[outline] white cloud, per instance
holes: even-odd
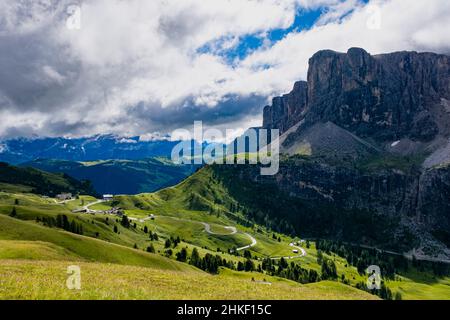
[[[450,7],[447,0],[416,1],[412,0],[370,1],[380,9],[381,30],[367,29],[367,22],[371,14],[359,0],[317,0],[217,0],[213,1],[193,0],[162,0],[158,1],[132,0],[94,0],[82,2],[81,30],[68,30],[65,23],[67,16],[65,9],[72,1],[34,0],[0,2],[0,41],[4,44],[0,49],[0,115],[9,121],[0,130],[0,135],[31,134],[58,135],[80,135],[109,132],[127,135],[136,134],[146,137],[145,132],[167,132],[178,126],[188,124],[194,117],[218,125],[254,125],[260,121],[264,98],[290,90],[295,80],[306,79],[308,58],[318,50],[329,49],[344,51],[353,46],[363,47],[373,54],[401,50],[426,50],[440,52],[450,52]],[[316,26],[307,31],[293,32],[274,44],[265,39],[265,45],[242,60],[231,64],[218,54],[224,50],[236,47],[243,36],[250,34],[263,36],[270,30],[290,27],[300,6],[301,10],[327,8]],[[207,44],[211,44],[212,51],[201,53],[197,50]]]

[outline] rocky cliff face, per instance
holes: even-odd
[[[261,183],[274,183],[280,191],[317,207],[326,204],[334,210],[345,212],[368,212],[367,223],[380,218],[389,224],[388,228],[394,237],[389,241],[398,241],[403,249],[421,248],[424,255],[450,257],[450,142],[450,57],[431,53],[401,52],[372,56],[362,49],[352,48],[346,53],[320,51],[311,58],[307,82],[298,82],[291,93],[273,99],[273,104],[264,109],[264,128],[278,128],[285,135],[281,137],[282,150],[291,156],[290,160],[281,165],[279,174],[272,178],[254,176],[250,178]],[[343,236],[350,229],[337,219],[331,219],[326,227],[331,229],[330,236]],[[359,219],[356,213],[344,217],[354,223]],[[375,242],[383,242],[378,236],[373,236]],[[297,215],[303,215],[307,212],[299,209]],[[314,208],[307,213],[314,217]],[[345,152],[346,157],[338,157]]]
[[[308,95],[308,86],[306,81],[298,81],[294,86],[292,92],[281,97],[276,97],[273,99],[272,106],[267,106],[264,108],[263,127],[270,128],[280,129],[280,132],[284,132],[301,120],[304,115],[304,111],[306,110]]]
[[[363,138],[372,138],[379,142],[400,140],[406,138],[416,141],[432,141],[438,134],[449,135],[448,127],[442,125],[443,122],[450,122],[450,116],[443,103],[450,100],[450,57],[431,53],[401,52],[372,56],[362,49],[352,48],[346,53],[339,53],[332,51],[319,51],[309,61],[308,81],[296,83],[292,92],[284,96],[274,98],[272,106],[267,106],[264,111],[264,128],[279,128],[283,133],[297,122],[304,120],[306,126],[319,122],[331,122],[348,130]]]

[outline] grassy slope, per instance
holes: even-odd
[[[54,244],[40,241],[24,241],[4,240],[0,240],[0,260],[9,259],[40,260],[56,260],[60,261],[69,260],[83,260],[82,258],[70,251]]]
[[[0,162],[0,183],[7,185],[19,185],[31,188],[35,193],[49,195],[55,195],[59,193],[70,192],[74,194],[78,193],[85,194],[95,194],[95,193],[89,184],[81,182],[66,175],[62,174],[55,174],[31,168],[22,168],[13,166]]]
[[[173,270],[180,270],[185,271],[194,270],[190,266],[153,254],[149,254],[144,252],[94,239],[48,228],[29,222],[23,221],[5,216],[0,214],[0,240],[21,240],[46,242],[54,244],[85,260],[121,264],[144,266]]]
[[[81,279],[82,291],[73,291],[66,289],[65,285],[67,277],[66,270],[69,263],[61,262],[35,261],[31,262],[4,260],[0,260],[0,278],[4,280],[0,289],[0,299],[155,299],[267,299],[271,300],[280,299],[375,299],[376,297],[347,286],[338,283],[328,282],[306,285],[300,285],[294,282],[261,275],[256,273],[244,274],[226,271],[217,276],[201,273],[180,273],[166,270],[83,262],[76,263],[81,267]],[[266,280],[273,283],[270,285],[251,281],[252,276],[258,281]]]
[[[79,298],[149,298],[154,299],[171,298],[188,298],[183,291],[176,291],[177,286],[191,286],[185,290],[190,293],[189,298],[215,298],[230,297],[230,292],[238,290],[241,296],[253,299],[260,298],[274,299],[289,298],[307,299],[318,298],[373,298],[362,292],[337,283],[319,284],[320,289],[316,290],[314,286],[302,286],[293,282],[282,280],[282,285],[265,292],[266,285],[256,286],[248,280],[241,280],[242,273],[227,273],[218,277],[191,275],[193,271],[197,274],[205,274],[186,264],[182,264],[170,259],[98,240],[44,227],[34,222],[35,217],[54,216],[62,213],[82,224],[89,234],[105,225],[105,216],[95,217],[70,213],[71,208],[94,200],[88,196],[65,204],[58,204],[53,200],[29,194],[2,194],[0,197],[0,232],[0,272],[6,273],[10,279],[21,277],[21,281],[10,282],[0,296],[2,298],[76,298],[77,294],[66,292],[64,288],[40,286],[38,274],[46,268],[50,270],[60,270],[69,263],[84,264],[93,278]],[[226,236],[217,237],[205,233],[202,225],[194,221],[190,222],[159,216],[156,220],[144,222],[150,229],[158,232],[161,240],[152,243],[158,251],[162,251],[164,240],[171,235],[180,235],[187,238],[174,252],[185,246],[190,253],[195,246],[202,256],[207,253],[216,253],[216,247],[230,247],[233,240]],[[113,241],[130,246],[135,241],[141,248],[150,243],[141,229],[145,224],[139,223],[137,230],[128,230],[119,226],[121,234],[112,233],[112,220],[110,225],[102,231],[102,237],[111,237]],[[124,287],[117,294],[111,295],[111,288],[115,289],[115,277],[97,281],[100,270],[108,269],[108,274],[117,274],[121,268],[130,274],[121,282]],[[271,239],[268,235],[256,235],[261,244],[267,243],[290,251],[286,242],[280,243]],[[151,267],[142,271],[153,275],[161,272],[159,277],[153,278],[134,273],[139,270],[129,265]],[[7,216],[14,204],[16,198],[20,201],[16,209],[20,220]],[[213,216],[203,213],[211,222],[231,221],[227,218]],[[162,280],[166,289],[163,293],[149,285]],[[243,261],[243,258],[222,253],[223,257],[234,262]],[[166,270],[179,270],[183,271],[178,278]],[[225,231],[221,225],[213,224],[212,230]],[[100,262],[128,265],[123,267],[117,266],[106,266]],[[50,283],[62,276],[55,273],[50,278]],[[217,290],[217,281],[227,282],[226,288],[221,282],[221,290]],[[137,290],[132,288],[137,282],[142,283]],[[253,277],[267,277],[261,274],[253,273]],[[242,244],[248,244],[249,239],[241,239]],[[37,283],[31,290],[29,281]],[[137,214],[144,215],[146,211],[138,210]],[[32,265],[24,260],[35,260]],[[292,296],[290,287],[297,291]],[[200,248],[209,246],[211,250]],[[155,272],[155,268],[165,271]],[[290,290],[284,289],[287,284]],[[280,280],[270,278],[275,282]],[[41,264],[46,266],[40,269]]]

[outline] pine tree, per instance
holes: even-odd
[[[187,258],[187,252],[186,248],[182,248],[181,251],[176,254],[176,256],[177,260],[182,262],[186,262]]]
[[[198,250],[195,248],[194,248],[191,255],[189,264],[196,266],[196,267],[200,267],[201,265],[201,259],[199,255]]]
[[[17,217],[17,214],[16,207],[13,207],[13,208],[10,214],[10,217]]]
[[[255,267],[253,261],[251,259],[247,259],[244,266],[245,271],[249,272],[254,271]]]
[[[130,227],[130,222],[127,216],[125,215],[122,216],[121,224],[123,227],[128,228]]]

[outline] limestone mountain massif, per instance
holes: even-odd
[[[281,129],[281,152],[297,160],[283,163],[277,176],[256,178],[263,183],[272,182],[292,197],[314,203],[326,203],[339,211],[363,210],[376,217],[382,217],[391,222],[390,229],[393,233],[393,240],[402,243],[402,251],[415,250],[416,255],[449,257],[450,239],[450,56],[431,53],[404,52],[376,55],[371,55],[361,48],[350,48],[346,54],[327,50],[318,52],[309,61],[308,80],[296,82],[291,93],[273,99],[272,105],[265,107],[263,127]],[[331,220],[326,228],[332,229],[331,236],[346,238],[345,230],[335,226],[336,222]],[[307,214],[299,210],[298,215]]]

